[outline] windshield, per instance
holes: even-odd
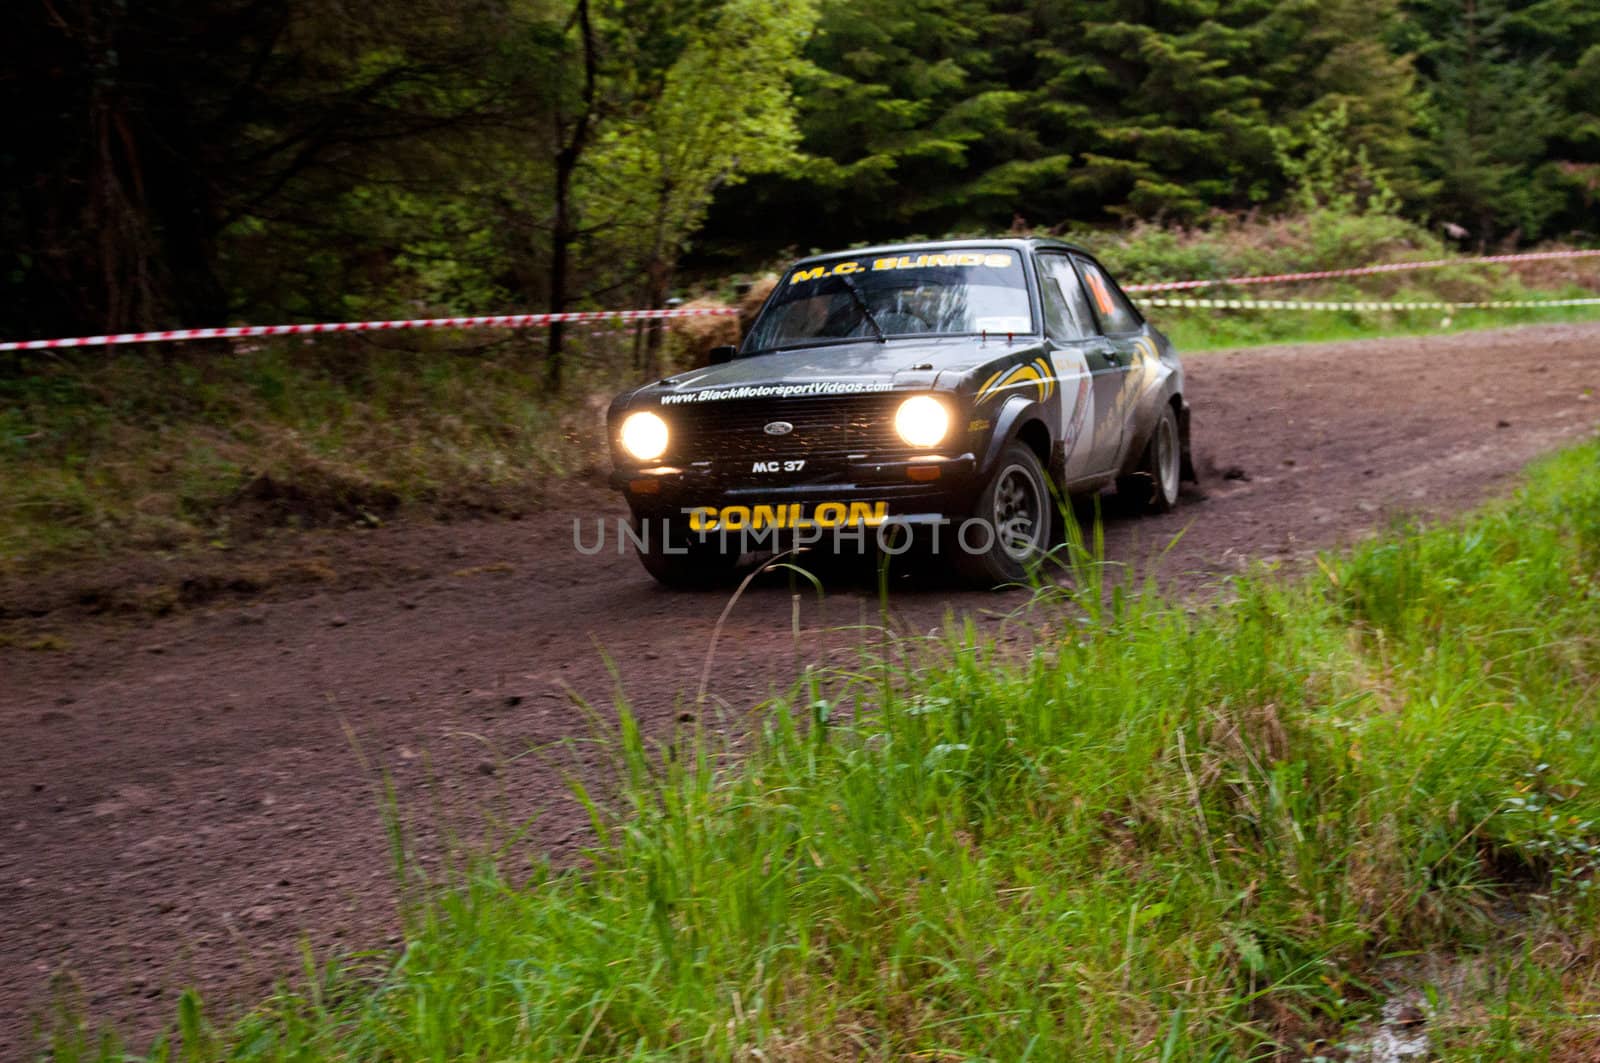
[[[878,339],[897,336],[1032,332],[1033,327],[1023,271],[1018,253],[979,249],[937,253],[915,253],[886,257],[841,258],[792,270],[780,283],[745,343],[745,354],[835,339]]]

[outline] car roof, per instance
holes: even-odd
[[[1038,249],[1050,249],[1075,251],[1092,257],[1092,253],[1079,246],[1052,238],[1029,237],[1025,238],[969,238],[954,240],[920,241],[852,248],[811,255],[795,261],[795,267],[814,261],[846,256],[863,256],[897,254],[911,251],[933,252],[971,248],[1004,248],[1022,252]]]

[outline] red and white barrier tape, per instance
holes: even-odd
[[[704,316],[736,316],[735,308],[711,307],[652,310],[597,311],[398,320],[184,329],[43,340],[0,342],[0,351],[23,351],[221,338],[440,328],[518,328],[553,324],[610,321],[619,322]],[[1127,292],[1173,291],[1224,285],[1251,285],[1388,273],[1455,265],[1600,257],[1600,250],[1570,250],[1395,263],[1363,267],[1270,275],[1124,285]],[[1144,304],[1159,307],[1242,309],[1326,309],[1330,310],[1495,308],[1593,305],[1600,300],[1588,299],[1565,300],[1405,303],[1147,299]]]
[[[1280,310],[1324,310],[1333,311],[1499,309],[1561,307],[1600,305],[1600,297],[1538,300],[1434,301],[1329,301],[1228,299],[1155,297],[1141,300],[1141,305],[1154,307],[1253,310],[1257,309]]]
[[[171,330],[58,339],[0,342],[0,351],[51,349],[220,338],[439,328],[516,328],[554,324],[606,321],[631,321],[702,316],[735,316],[738,309],[717,307],[650,310],[596,311],[357,322],[247,326]]]
[[[1398,272],[1455,265],[1535,261],[1595,257],[1600,256],[1600,250],[1569,250],[1393,263],[1373,266],[1283,274],[1123,285],[1126,292],[1139,292],[1183,290],[1226,285],[1243,285],[1279,283]]]

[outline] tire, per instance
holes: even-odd
[[[662,518],[643,520],[635,515],[633,525],[640,562],[648,573],[663,586],[674,589],[701,589],[718,587],[731,582],[741,555],[722,550],[721,535],[711,534],[703,537],[688,530],[681,521]]]
[[[1133,510],[1157,514],[1170,512],[1177,505],[1183,466],[1181,438],[1176,414],[1170,404],[1163,406],[1161,415],[1134,472],[1117,480],[1117,492],[1128,499]]]
[[[1050,549],[1054,508],[1054,500],[1043,467],[1033,449],[1015,441],[1005,448],[995,466],[994,471],[979,493],[972,519],[983,522],[983,531],[973,527],[971,534],[962,534],[965,522],[959,523],[946,548],[957,551],[957,569],[966,582],[988,587],[1023,581]],[[975,553],[967,547],[981,547],[987,543],[988,549]]]

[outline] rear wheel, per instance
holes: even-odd
[[[1130,500],[1135,508],[1154,513],[1167,513],[1175,507],[1178,499],[1183,459],[1177,418],[1172,406],[1166,405],[1142,455],[1136,471],[1118,480],[1117,492]]]
[[[642,518],[634,516],[633,523],[639,558],[646,571],[662,585],[676,589],[712,588],[731,582],[741,555],[737,552],[724,549],[723,537],[716,534],[701,535],[691,531],[681,521],[667,518]],[[727,546],[733,546],[736,536]]]
[[[957,526],[955,539],[947,547],[957,552],[959,570],[968,581],[988,586],[1021,581],[1049,549],[1052,520],[1053,503],[1043,467],[1034,451],[1022,443],[1011,443],[1002,454],[993,473],[980,492],[973,517]]]

